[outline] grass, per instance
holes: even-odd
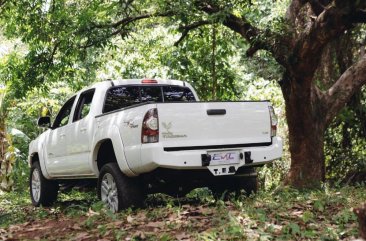
[[[128,209],[116,215],[104,209],[103,205],[97,200],[94,192],[81,193],[76,191],[66,194],[61,194],[57,203],[51,208],[32,208],[27,192],[0,193],[0,236],[11,238],[29,239],[66,240],[73,238],[89,240],[103,238],[113,240],[182,240],[186,239],[197,240],[342,240],[351,240],[357,236],[358,232],[357,219],[351,208],[358,206],[366,200],[366,190],[364,186],[348,186],[337,188],[326,187],[322,190],[299,191],[285,187],[280,187],[273,191],[263,191],[249,197],[243,196],[226,201],[220,200],[215,200],[207,189],[197,189],[190,193],[185,199],[176,199],[163,195],[151,195],[147,201],[147,208],[135,210]]]

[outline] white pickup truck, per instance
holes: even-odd
[[[182,195],[197,187],[210,187],[215,194],[227,189],[235,191],[242,189],[248,192],[255,191],[257,187],[255,167],[263,165],[281,157],[282,153],[282,139],[276,136],[277,119],[269,101],[200,102],[196,93],[189,83],[175,80],[134,79],[128,80],[104,81],[82,90],[70,98],[61,109],[51,125],[50,117],[40,117],[37,125],[49,128],[29,145],[30,183],[30,192],[33,205],[50,205],[56,200],[60,185],[70,180],[83,179],[97,179],[97,190],[99,198],[114,212],[130,206],[142,204],[147,193],[163,192],[173,195]]]

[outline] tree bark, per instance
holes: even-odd
[[[290,185],[300,189],[305,188],[320,188],[321,181],[325,181],[325,175],[324,154],[323,133],[321,129],[321,132],[306,132],[300,137],[290,132],[289,137],[290,145],[290,149],[292,161],[291,164],[291,168],[287,177],[286,184],[292,184]],[[309,124],[308,128],[312,128],[313,126]]]
[[[315,188],[320,187],[321,181],[325,180],[324,146],[325,116],[326,112],[324,106],[320,104],[323,97],[321,92],[310,82],[296,75],[289,76],[285,74],[285,80],[282,84],[282,90],[285,101],[286,111],[286,117],[288,125],[289,137],[289,145],[291,157],[291,164],[290,171],[287,178],[286,183],[298,188]]]

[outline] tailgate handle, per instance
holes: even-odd
[[[208,109],[207,111],[207,115],[225,115],[226,113],[226,109]]]

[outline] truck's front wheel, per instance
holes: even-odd
[[[56,181],[48,180],[43,176],[39,162],[34,162],[31,168],[29,181],[31,200],[33,205],[37,207],[41,205],[45,206],[49,206],[53,204],[57,199],[57,198],[59,187],[58,183]]]
[[[117,212],[125,208],[131,207],[133,206],[138,207],[142,205],[145,196],[141,186],[138,179],[132,178],[126,176],[121,172],[117,163],[106,163],[102,168],[99,175],[98,184],[98,196],[106,205],[112,212]]]

